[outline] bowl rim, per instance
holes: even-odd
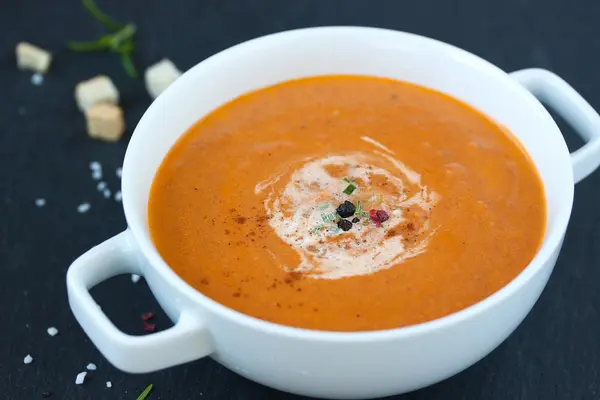
[[[273,335],[325,342],[358,343],[395,340],[423,335],[459,324],[476,316],[497,305],[514,295],[539,273],[562,243],[572,208],[574,192],[574,184],[572,172],[570,176],[571,185],[562,192],[568,201],[556,212],[552,229],[548,230],[545,238],[532,261],[511,281],[494,293],[474,304],[448,315],[413,325],[374,331],[356,331],[350,332],[317,330],[288,326],[260,319],[240,312],[223,305],[199,292],[176,274],[161,257],[149,237],[145,221],[147,217],[135,218],[135,205],[128,199],[128,171],[136,169],[131,154],[131,148],[142,145],[143,127],[151,115],[160,111],[161,95],[145,112],[134,131],[127,149],[123,166],[123,204],[127,223],[140,250],[150,265],[141,268],[151,267],[172,287],[187,297],[195,304],[225,318],[234,323],[239,324],[251,329]],[[176,82],[166,90],[170,92],[186,84],[186,80],[191,80],[195,72],[207,64],[218,63],[224,58],[247,51],[249,47],[274,44],[283,39],[296,39],[308,36],[318,36],[325,33],[334,33],[342,35],[372,34],[395,35],[399,39],[417,42],[468,60],[479,68],[485,68],[497,79],[521,91],[523,95],[529,97],[529,103],[549,121],[556,134],[563,138],[564,150],[569,153],[560,130],[548,112],[534,96],[512,79],[503,70],[474,54],[444,42],[424,36],[406,32],[380,28],[355,26],[322,26],[284,31],[263,36],[243,42],[228,48],[200,62],[191,68]]]

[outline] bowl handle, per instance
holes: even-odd
[[[571,154],[575,184],[580,182],[600,166],[600,116],[582,96],[571,86],[556,74],[544,69],[525,69],[511,73],[510,76],[529,91],[537,98],[548,105],[571,125],[571,127],[587,142],[582,147]]]
[[[213,351],[212,342],[204,323],[185,309],[180,311],[179,317],[174,326],[166,330],[143,336],[134,336],[123,333],[110,321],[90,295],[89,288],[113,276],[128,273],[141,274],[138,266],[139,250],[129,230],[127,230],[91,249],[72,263],[67,274],[67,285],[69,304],[77,320],[91,340],[106,358],[119,369],[132,373],[143,373],[150,372],[197,359],[208,355]]]

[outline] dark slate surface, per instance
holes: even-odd
[[[47,390],[57,399],[133,399],[150,382],[156,386],[150,399],[296,399],[239,377],[208,359],[148,375],[127,375],[109,365],[81,331],[68,308],[64,280],[68,264],[83,251],[126,228],[120,203],[104,200],[96,191],[87,166],[92,159],[102,162],[111,189],[119,187],[113,170],[121,164],[128,140],[109,145],[86,138],[83,118],[75,107],[72,92],[76,82],[99,73],[108,73],[120,88],[129,128],[134,126],[150,102],[141,83],[127,79],[115,58],[109,55],[73,55],[62,47],[67,39],[87,39],[99,33],[101,29],[86,16],[77,1],[2,0],[0,8],[0,290],[2,330],[0,352],[0,399],[37,399]],[[600,2],[593,0],[571,2],[555,0],[453,1],[390,1],[280,0],[126,1],[106,0],[99,3],[120,19],[135,21],[140,27],[137,58],[142,67],[167,56],[184,70],[216,52],[247,39],[285,29],[322,25],[368,25],[410,31],[444,40],[476,53],[508,71],[531,66],[547,67],[565,78],[596,107],[600,109]],[[600,172],[577,186],[573,213],[565,244],[552,278],[533,311],[513,335],[487,358],[459,375],[430,388],[396,398],[405,400],[428,399],[600,399]],[[139,313],[158,309],[143,281],[134,286],[127,277],[119,277],[93,290],[93,294],[117,325],[129,333],[141,333]],[[24,38],[56,53],[52,71],[42,86],[32,86],[29,74],[15,69],[13,46]],[[74,386],[75,376],[91,361],[99,366],[83,386]],[[82,200],[93,204],[89,213],[81,216],[75,209]],[[565,128],[569,144],[574,148],[581,143]],[[48,200],[45,208],[36,208],[33,201],[40,196]],[[45,330],[54,325],[61,331],[57,337],[49,337]],[[164,329],[170,322],[160,313],[156,322]],[[23,357],[29,353],[35,358],[33,364],[23,365]],[[107,380],[113,381],[111,390],[104,386]]]

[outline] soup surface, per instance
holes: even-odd
[[[290,81],[243,95],[202,118],[177,141],[158,169],[151,189],[148,214],[151,236],[161,256],[180,277],[202,293],[224,305],[257,318],[301,328],[340,331],[380,330],[425,322],[463,309],[494,293],[518,275],[533,258],[542,241],[545,229],[546,208],[542,183],[530,159],[509,132],[469,106],[436,91],[394,80],[355,76],[324,76]]]

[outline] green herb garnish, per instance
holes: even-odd
[[[122,64],[126,72],[130,77],[135,78],[138,76],[137,71],[132,58],[131,53],[123,53],[122,52],[121,57]]]
[[[337,219],[338,219],[338,215],[334,213],[321,213],[321,217],[324,222],[327,223],[334,221]]]
[[[330,232],[332,232],[334,234],[338,234],[342,232],[342,229],[337,226],[333,227],[335,228],[330,228]]]
[[[133,61],[132,55],[135,48],[134,41],[134,36],[136,32],[136,26],[131,23],[125,25],[117,22],[100,10],[93,0],[82,0],[82,4],[86,8],[93,18],[100,22],[109,30],[114,33],[100,36],[96,41],[80,42],[68,42],[67,47],[73,51],[77,52],[110,51],[119,54],[121,58],[122,64],[127,74],[132,78],[136,78],[138,74]]]
[[[312,229],[311,229],[310,233],[315,233],[321,230],[325,225],[326,224],[321,224],[316,227]]]
[[[369,215],[370,214],[364,211],[359,214],[363,217],[368,217]]]
[[[344,189],[343,193],[348,194],[346,195],[351,195],[357,187],[353,184],[351,183]]]
[[[144,390],[137,398],[136,400],[145,400],[153,389],[153,384],[149,384]]]
[[[363,209],[363,207],[361,201],[357,201],[356,209],[355,214],[356,215],[360,215]]]
[[[350,195],[357,189],[358,185],[354,182],[350,180],[346,177],[342,178],[342,181],[349,185],[344,189],[343,193]]]
[[[108,29],[113,31],[123,29],[124,25],[115,21],[105,13],[99,9],[93,0],[83,0],[82,3],[94,18],[100,22]]]
[[[325,209],[329,207],[329,204],[323,203],[325,204],[321,204],[317,207],[320,209]]]

